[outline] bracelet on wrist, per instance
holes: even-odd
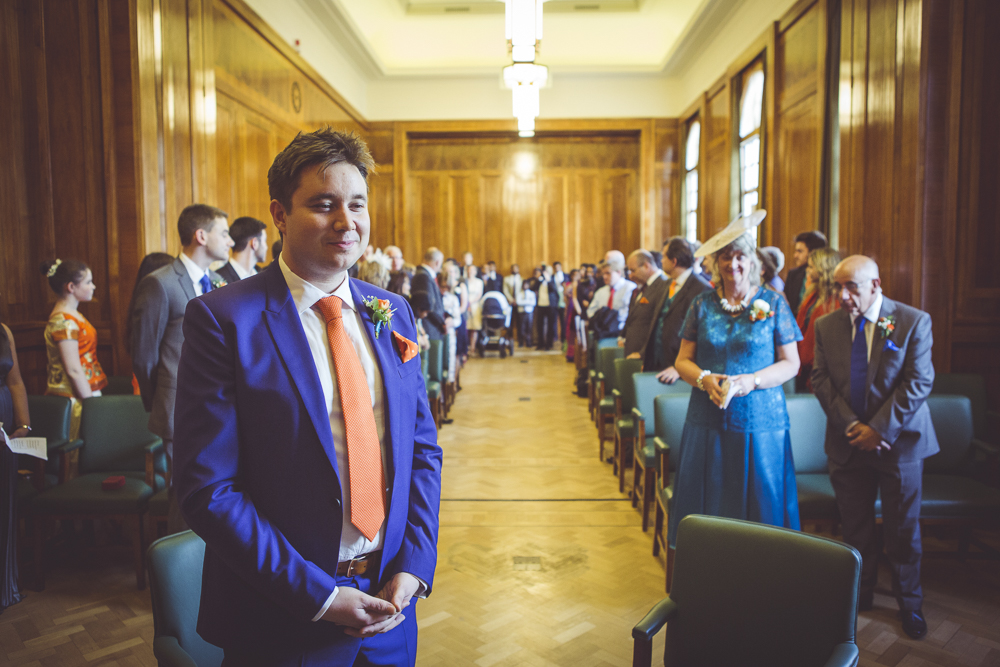
[[[696,385],[700,390],[705,391],[703,384],[703,379],[707,376],[711,374],[711,371],[707,370],[702,370],[698,377],[696,381]]]

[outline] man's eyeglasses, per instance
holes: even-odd
[[[873,281],[871,280],[867,280],[860,283],[850,282],[846,282],[842,284],[837,282],[834,283],[834,290],[838,293],[845,289],[850,293],[856,296],[860,295],[861,287]]]

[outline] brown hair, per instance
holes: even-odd
[[[694,252],[690,243],[684,237],[676,236],[669,239],[665,244],[665,256],[679,266],[685,269],[692,267],[694,263]]]
[[[205,204],[192,204],[183,209],[178,220],[178,229],[181,245],[186,246],[190,245],[197,230],[201,230],[210,231],[216,218],[228,219],[228,214],[219,208]]]
[[[238,252],[245,250],[251,240],[260,236],[266,229],[265,223],[255,218],[247,216],[243,216],[235,220],[230,227],[229,231],[230,235],[234,242],[233,251]]]
[[[276,200],[289,212],[292,207],[292,197],[299,184],[301,172],[307,167],[319,164],[322,171],[337,163],[346,162],[356,167],[367,184],[367,177],[375,168],[375,163],[364,141],[355,132],[341,133],[328,127],[306,134],[300,133],[275,158],[268,172],[268,186],[271,199]]]
[[[68,283],[80,284],[89,269],[88,265],[82,261],[73,259],[61,260],[57,259],[42,262],[40,269],[42,274],[47,276],[48,284],[55,294],[62,297],[65,287]]]
[[[807,266],[815,270],[819,277],[814,288],[818,292],[819,302],[825,302],[835,297],[834,280],[834,272],[841,259],[841,254],[835,249],[826,246],[809,252]]]

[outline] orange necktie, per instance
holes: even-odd
[[[678,284],[676,280],[671,282],[668,293],[668,298],[673,299],[675,295],[678,290]]]
[[[342,300],[336,296],[329,296],[317,301],[316,306],[326,321],[328,339],[333,358],[334,367],[343,413],[348,460],[348,472],[351,503],[351,522],[370,541],[375,538],[385,518],[384,473],[382,465],[381,451],[368,383],[358,355],[344,327],[342,313]]]

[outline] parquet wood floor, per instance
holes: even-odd
[[[558,354],[520,353],[512,359],[473,360],[462,373],[463,388],[451,414],[455,421],[440,432],[445,458],[438,568],[433,596],[415,606],[421,631],[418,666],[630,665],[630,629],[662,595],[663,565],[651,556],[651,536],[641,532],[639,515],[619,492],[609,465],[598,461],[596,435],[584,401],[569,394],[573,369]],[[69,541],[51,564],[47,591],[29,594],[26,600],[0,615],[0,665],[156,665],[151,646],[153,632],[148,593],[136,591],[127,552],[79,551]],[[1000,566],[995,562],[924,559],[925,609],[930,628],[929,638],[917,643],[901,635],[885,570],[874,611],[860,615],[858,638],[864,666],[1000,665]],[[954,548],[954,542],[939,543],[928,535],[927,549]],[[662,632],[653,654],[662,656]],[[978,535],[995,544],[996,535]]]

